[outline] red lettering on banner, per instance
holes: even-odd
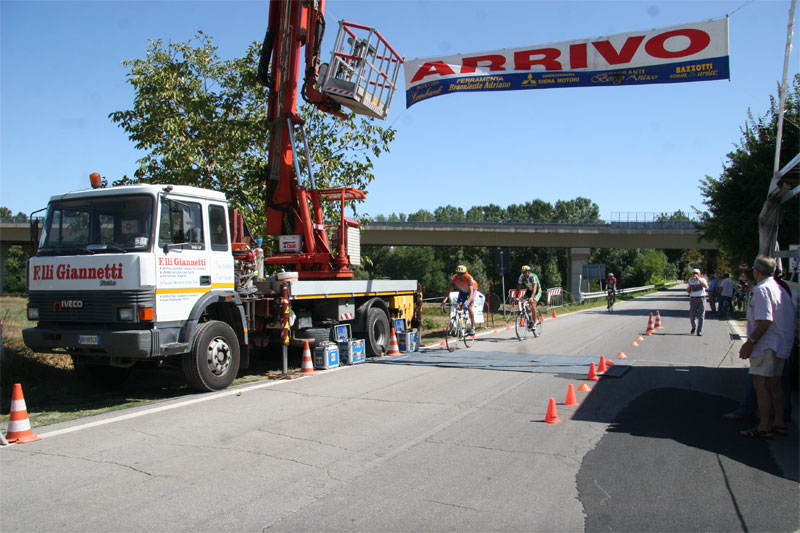
[[[505,62],[505,57],[501,55],[488,55],[484,56],[480,56],[465,58],[462,60],[463,65],[461,69],[461,73],[474,73],[481,62],[486,62],[490,63],[486,67],[493,72],[506,70],[503,66]]]
[[[651,56],[662,59],[684,57],[698,53],[707,47],[711,43],[711,38],[709,34],[701,30],[688,28],[663,33],[655,36],[649,40],[645,45],[645,51]],[[686,36],[690,41],[688,47],[681,51],[676,51],[672,52],[665,49],[665,41],[670,38],[676,36]]]
[[[562,52],[555,48],[546,48],[543,49],[524,51],[514,53],[514,66],[515,70],[520,70],[524,71],[531,70],[533,65],[543,65],[546,70],[562,70],[562,64],[557,60]],[[536,59],[531,58],[535,55],[544,57]]]
[[[619,53],[609,41],[601,41],[592,43],[595,49],[599,52],[609,65],[616,65],[630,62],[644,38],[644,36],[635,36],[627,38]]]
[[[430,75],[437,74],[440,76],[445,76],[454,75],[455,73],[448,65],[440,61],[435,62],[427,62],[420,67],[414,76],[411,81],[412,83],[421,80],[425,77]]]
[[[588,64],[587,59],[587,43],[582,43],[580,44],[570,45],[570,68],[573,69],[587,68]]]

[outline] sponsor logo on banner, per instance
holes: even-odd
[[[409,60],[405,62],[406,98],[407,107],[425,99],[456,92],[496,91],[570,87],[633,85],[729,79],[728,44],[728,23],[726,18],[640,32],[632,32],[610,36],[472,54]]]

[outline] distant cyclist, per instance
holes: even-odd
[[[615,294],[618,290],[618,286],[617,279],[613,273],[609,273],[605,281],[606,287],[608,305],[607,303],[607,309],[610,309],[613,304],[615,300]]]
[[[475,319],[472,305],[477,294],[478,284],[472,276],[467,271],[467,267],[463,265],[456,266],[456,272],[450,279],[446,295],[443,301],[443,305],[447,303],[449,293],[455,290],[459,291],[457,302],[465,304],[469,313],[470,321],[470,327],[467,333],[469,335],[475,335]]]
[[[541,286],[538,277],[532,271],[530,266],[524,265],[521,269],[521,274],[518,280],[517,291],[521,291],[523,288],[527,291],[529,291],[528,302],[529,306],[532,310],[532,318],[534,322],[538,321],[538,316],[537,303],[542,293]]]

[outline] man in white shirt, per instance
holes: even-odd
[[[696,268],[692,270],[692,275],[688,281],[687,292],[690,298],[690,312],[691,334],[697,333],[698,337],[702,335],[705,311],[705,306],[708,284],[707,280],[701,276],[701,271]]]
[[[734,293],[734,284],[728,273],[725,273],[721,282],[720,283],[720,297],[719,314],[731,314],[733,311],[732,301]]]
[[[741,432],[741,436],[770,439],[775,434],[786,434],[785,405],[784,392],[780,382],[784,366],[791,353],[794,340],[795,310],[789,293],[772,278],[776,265],[775,259],[760,255],[754,263],[753,275],[757,283],[753,288],[748,311],[747,340],[740,348],[739,355],[741,359],[750,359],[750,373],[753,377],[753,383],[756,393],[760,421],[758,426]],[[772,418],[774,408],[774,421]]]

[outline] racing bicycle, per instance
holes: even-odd
[[[607,310],[609,311],[613,311],[613,307],[615,302],[615,297],[616,291],[613,289],[611,289],[607,291]]]
[[[473,335],[468,334],[470,321],[468,311],[463,302],[450,303],[450,317],[447,326],[445,337],[445,341],[448,352],[455,351],[458,341],[463,341],[464,345],[468,348],[472,345],[475,339]],[[441,304],[443,309],[445,304]]]
[[[517,313],[515,319],[515,331],[517,338],[521,341],[526,339],[529,331],[533,334],[534,338],[538,338],[542,334],[543,324],[543,319],[541,313],[537,307],[537,320],[533,320],[530,315],[529,307],[527,301],[524,297],[516,299],[517,307]]]

